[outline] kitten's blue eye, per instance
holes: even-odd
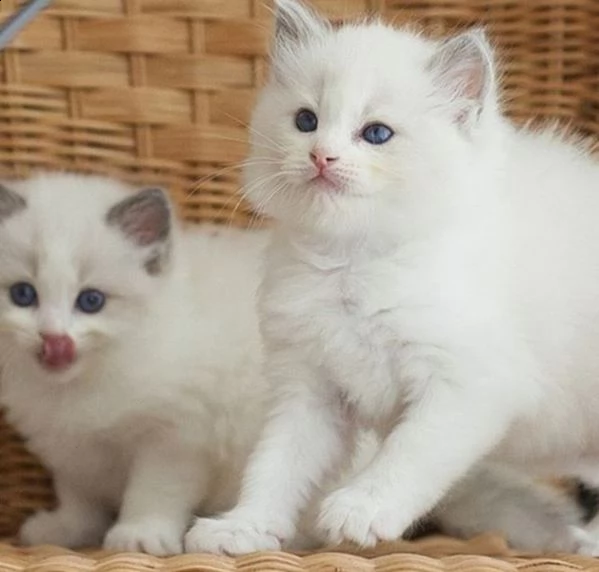
[[[394,133],[391,128],[381,123],[374,123],[365,127],[360,135],[364,140],[373,145],[380,145],[385,143],[393,137]]]
[[[88,289],[80,292],[76,301],[76,307],[83,312],[90,314],[97,313],[102,310],[106,301],[106,297],[101,291],[93,289]]]
[[[26,282],[20,282],[12,285],[9,290],[11,300],[16,306],[23,307],[29,307],[37,304],[37,293],[35,287]]]
[[[295,124],[297,128],[300,132],[311,132],[316,131],[318,124],[318,120],[316,114],[310,110],[306,109],[302,109],[297,112],[295,119]]]

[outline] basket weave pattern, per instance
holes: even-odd
[[[252,215],[237,197],[239,165],[246,152],[246,128],[256,89],[265,77],[271,14],[264,0],[57,0],[15,39],[9,49],[0,53],[0,177],[24,176],[38,169],[63,169],[114,175],[134,183],[167,185],[186,220],[244,225]],[[486,25],[500,55],[506,109],[516,121],[557,117],[588,134],[599,134],[599,1],[593,0],[313,0],[314,5],[336,20],[364,13],[381,14],[390,21],[419,23],[435,35],[476,24]],[[532,561],[512,558],[504,547],[497,552],[496,540],[464,544],[446,539],[432,545],[417,544],[410,548],[422,555],[389,554],[370,561],[365,555],[258,556],[235,560],[190,556],[161,561],[147,556],[110,556],[43,549],[26,551],[0,547],[0,570],[197,570],[230,570],[265,566],[275,570],[323,569],[398,570],[513,570],[531,567],[541,570],[593,569],[595,561],[579,557]],[[50,480],[6,423],[0,422],[0,537],[13,535],[26,513],[52,502]],[[21,4],[15,0],[0,0],[0,20]],[[503,559],[475,556],[480,554],[500,555]],[[466,557],[451,556],[454,552],[471,553]]]

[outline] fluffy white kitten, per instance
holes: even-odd
[[[483,34],[473,30],[440,43],[375,22],[335,28],[296,1],[279,0],[271,77],[260,97],[252,121],[252,159],[246,171],[249,201],[279,222],[270,247],[260,306],[267,375],[278,391],[278,403],[245,474],[239,506],[216,520],[200,519],[187,537],[187,549],[238,553],[277,546],[294,533],[298,515],[326,474],[337,472],[353,447],[357,429],[373,428],[384,441],[372,462],[321,502],[319,528],[333,544],[347,539],[363,546],[398,537],[478,461],[487,455],[530,471],[577,475],[599,482],[599,237],[599,168],[582,147],[567,143],[554,131],[532,132],[514,129],[499,111],[492,52]]]
[[[181,552],[183,534],[196,507],[209,513],[233,506],[238,490],[238,479],[263,420],[265,383],[259,374],[260,348],[254,308],[260,258],[266,235],[209,229],[183,233],[178,229],[166,195],[158,189],[135,191],[117,182],[100,178],[55,174],[0,186],[0,318],[1,402],[7,407],[9,419],[53,473],[59,502],[56,510],[35,514],[22,526],[21,539],[28,544],[52,543],[71,547],[100,544],[116,512],[119,518],[106,535],[105,548],[145,551],[159,555]]]

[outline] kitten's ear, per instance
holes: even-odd
[[[0,182],[0,222],[23,210],[27,205],[27,201],[20,195],[11,190]]]
[[[169,200],[165,192],[156,188],[142,190],[114,205],[107,214],[107,221],[110,225],[118,226],[123,233],[136,244],[140,246],[149,246],[155,243],[167,240],[170,234],[171,220],[171,209]]]
[[[20,195],[6,187],[4,184],[0,183],[0,222],[4,220],[26,208],[27,204],[25,199]]]
[[[433,74],[435,83],[438,87],[450,101],[456,122],[465,126],[470,125],[477,120],[486,105],[494,98],[495,86],[495,74],[493,60],[493,52],[484,32],[480,29],[474,29],[458,35],[442,43],[429,62],[429,69]]]
[[[168,254],[168,247],[172,224],[172,211],[170,201],[165,191],[157,188],[148,188],[140,191],[111,207],[106,216],[106,220],[109,225],[117,227],[127,238],[140,247],[152,247],[145,263],[146,270],[151,274],[156,274],[160,272],[165,258]]]
[[[310,8],[302,3],[298,0],[275,0],[275,19],[274,50],[275,54],[279,49],[309,40],[311,37],[319,35],[326,31],[330,30],[330,24],[327,20],[322,18]]]

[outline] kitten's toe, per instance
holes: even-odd
[[[264,526],[248,519],[240,519],[226,516],[219,519],[198,518],[185,537],[185,548],[188,553],[207,552],[234,556],[259,551],[276,551],[281,549],[281,539],[290,535],[282,530],[277,535],[275,527]]]
[[[106,535],[104,542],[104,549],[122,552],[142,552],[158,556],[168,556],[183,553],[183,540],[184,528],[177,524],[166,520],[154,519],[149,519],[144,521],[134,522],[123,522],[115,524]]]
[[[56,511],[41,511],[28,518],[21,528],[19,535],[21,543],[28,545],[34,545],[49,544],[73,548],[99,546],[108,523],[99,515],[88,514],[85,518],[75,516],[57,509]]]
[[[400,519],[401,513],[397,510],[390,511],[387,506],[380,503],[378,498],[369,491],[356,487],[347,487],[336,491],[325,498],[322,504],[318,522],[319,528],[330,543],[336,545],[348,540],[362,547],[374,546],[379,540],[393,540],[400,537],[406,527]]]

